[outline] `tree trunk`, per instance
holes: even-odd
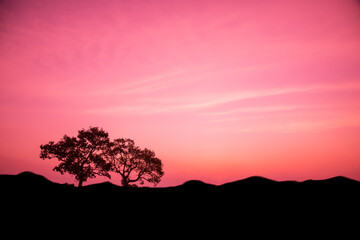
[[[128,187],[129,185],[129,183],[128,178],[127,178],[124,176],[122,176],[122,180],[121,183],[123,187]]]
[[[80,179],[79,182],[78,187],[82,187],[83,181],[83,179]]]

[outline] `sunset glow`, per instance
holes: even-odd
[[[200,0],[66,1],[9,0],[0,2],[0,174],[14,174],[24,171],[39,173],[54,181],[74,183],[74,177],[53,172],[56,160],[41,160],[39,146],[50,141],[58,141],[65,133],[74,137],[79,129],[97,126],[109,132],[110,138],[132,138],[139,147],[152,149],[163,162],[165,175],[159,186],[177,185],[191,179],[198,179],[209,183],[220,184],[256,175],[279,180],[322,179],[340,175],[360,180],[360,2],[356,0],[317,0],[299,1],[277,0]],[[86,184],[107,180],[99,177]],[[120,180],[115,176],[111,180],[118,185]]]

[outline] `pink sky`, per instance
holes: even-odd
[[[219,184],[255,175],[259,175],[277,180],[321,179],[341,175],[360,180],[360,2],[356,0],[319,0],[297,1],[280,0],[270,1],[260,0],[154,1],[47,1],[0,1],[0,173],[14,174],[27,170],[44,175],[53,181],[75,183],[74,177],[52,172],[57,160],[42,161],[39,157],[40,145],[52,140],[57,141],[65,134],[75,136],[79,129],[98,126],[109,132],[111,139],[121,137],[134,139],[137,146],[151,148],[163,162],[165,174],[159,186],[177,185],[191,179],[199,179],[210,183]],[[119,179],[114,176],[113,183],[120,184]],[[105,180],[98,178],[87,183]]]

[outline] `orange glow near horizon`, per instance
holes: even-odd
[[[0,174],[14,174],[24,171],[32,171],[58,182],[75,182],[73,177],[52,172],[57,160],[42,161],[39,157],[40,145],[52,141],[58,141],[65,133],[74,137],[79,129],[97,126],[107,131],[112,139],[121,137],[134,139],[137,146],[151,148],[163,162],[165,174],[159,186],[177,185],[192,179],[218,184],[258,175],[277,180],[293,180],[322,179],[340,175],[360,180],[360,6],[358,0],[274,1],[253,0],[166,1],[156,0],[112,1],[33,1],[0,1]],[[107,180],[99,177],[86,184]],[[119,185],[119,179],[114,175],[111,181]]]

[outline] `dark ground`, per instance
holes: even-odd
[[[16,175],[0,175],[1,216],[3,220],[1,228],[4,236],[16,236],[54,238],[97,238],[101,239],[113,237],[125,238],[156,238],[171,239],[175,238],[198,239],[210,238],[231,239],[252,238],[261,239],[265,238],[302,239],[324,239],[328,237],[344,239],[357,239],[360,214],[360,182],[343,177],[335,177],[327,180],[297,182],[289,181],[279,182],[259,177],[253,177],[216,186],[193,180],[178,186],[165,188],[123,188],[107,182],[78,188],[71,185],[53,183],[42,176],[27,172]]]
[[[179,232],[183,232],[186,225],[197,232],[202,228],[197,224],[204,223],[206,236],[211,236],[211,231],[231,227],[232,231],[248,231],[248,228],[257,230],[251,232],[255,236],[269,230],[276,230],[284,233],[294,231],[296,236],[305,236],[304,231],[329,235],[330,231],[341,229],[342,235],[344,226],[350,230],[358,230],[360,215],[360,182],[343,177],[336,177],[324,180],[310,180],[302,182],[288,181],[279,182],[260,177],[252,177],[241,180],[220,185],[212,185],[196,180],[192,180],[178,186],[163,188],[125,188],[106,182],[77,188],[72,185],[54,183],[39,175],[29,172],[24,172],[17,175],[0,175],[1,204],[3,211],[9,214],[6,218],[16,223],[20,220],[31,224],[35,219],[41,219],[41,224],[64,228],[71,226],[76,229],[76,225],[88,228],[90,232],[97,229],[107,229],[109,224],[115,224],[117,229],[125,226],[138,227],[150,226],[154,227],[167,226],[174,228]],[[63,223],[61,219],[67,219]]]
[[[360,203],[360,182],[355,180],[343,177],[336,177],[324,180],[308,180],[303,182],[289,181],[275,181],[260,177],[251,177],[241,180],[220,185],[215,185],[209,184],[196,180],[192,180],[178,186],[163,188],[150,188],[146,187],[132,188],[126,188],[115,185],[109,182],[90,185],[79,188],[66,184],[59,184],[49,181],[45,177],[29,172],[24,172],[17,175],[0,175],[0,186],[3,200],[14,201],[20,201],[24,200],[37,202],[39,200],[55,201],[60,201],[64,200],[63,204],[67,204],[66,199],[76,199],[81,202],[100,202],[109,200],[116,201],[118,205],[123,204],[131,205],[140,202],[144,204],[154,204],[161,208],[167,204],[175,203],[179,205],[196,205],[198,202],[201,206],[209,204],[214,205],[225,204],[224,206],[258,205],[262,206],[271,205],[283,205],[290,206],[299,204],[306,205],[315,205],[332,204],[336,206],[344,203],[344,207],[358,206]]]

